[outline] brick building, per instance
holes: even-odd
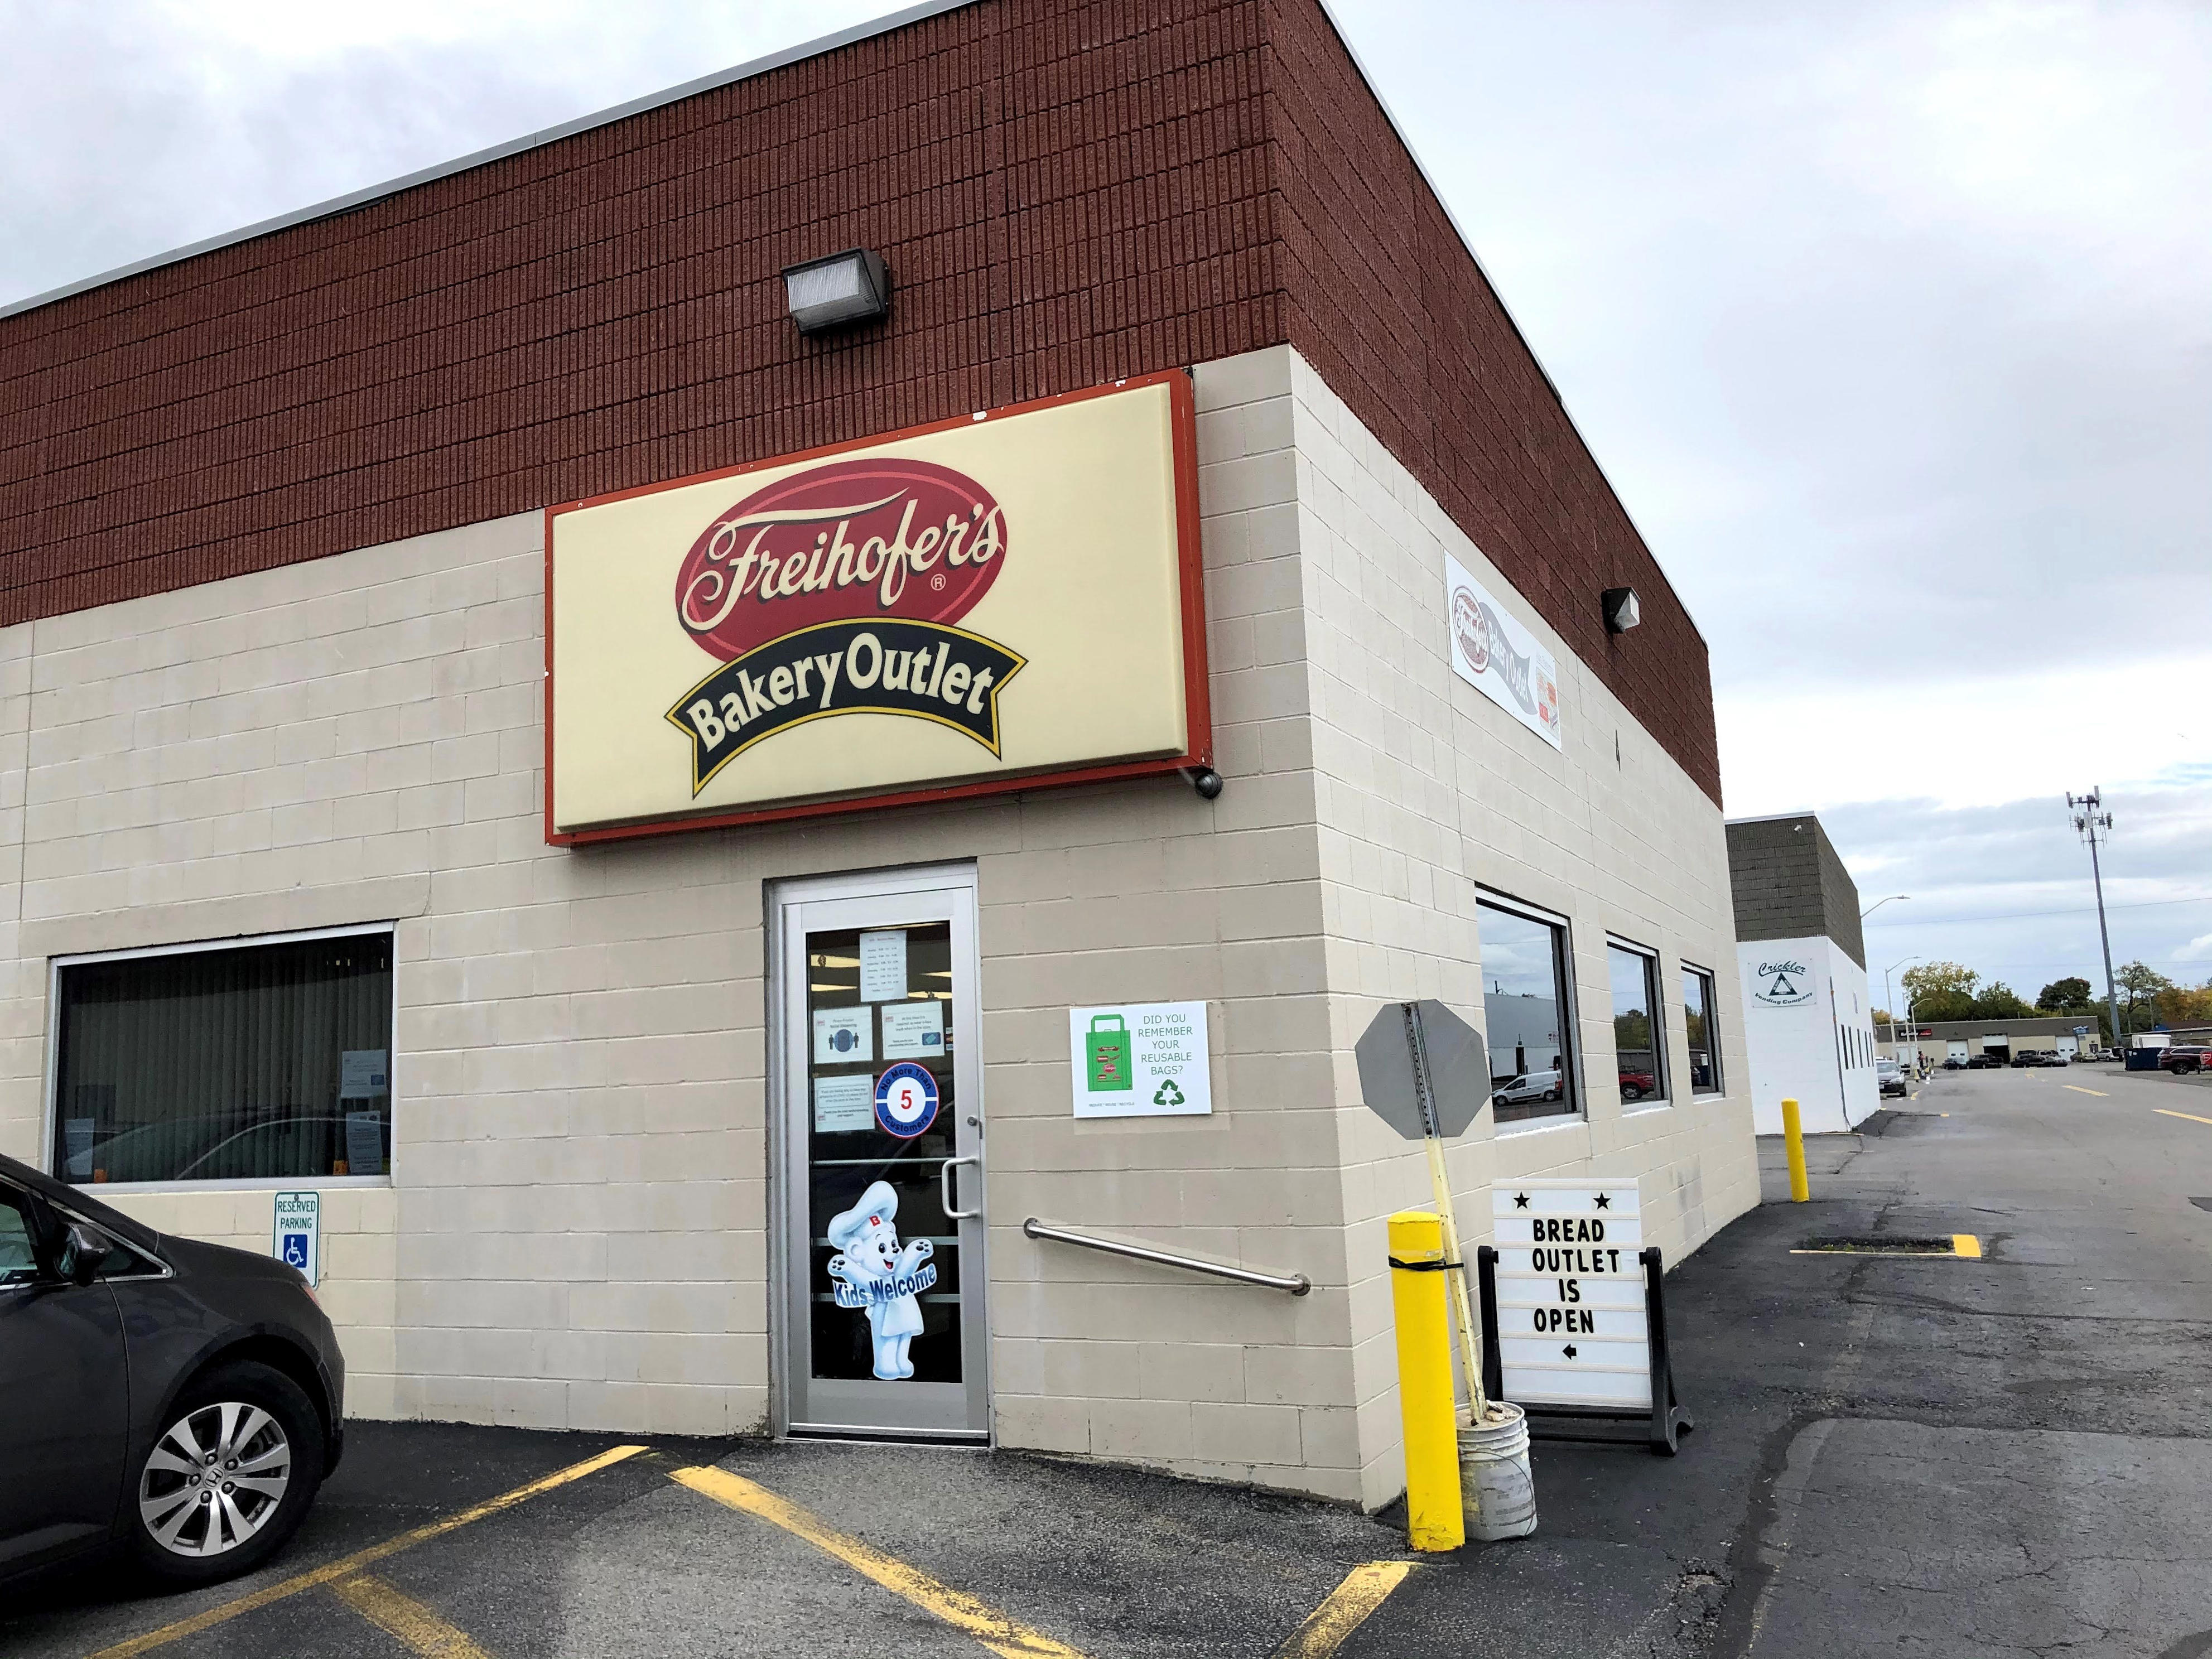
[[[1157,6],[943,3],[0,312],[0,1145],[165,1229],[268,1249],[276,1192],[319,1194],[322,1295],[347,1346],[354,1413],[647,1431],[909,1433],[1123,1459],[1381,1504],[1402,1486],[1382,1218],[1427,1195],[1424,1161],[1362,1107],[1352,1046],[1384,1000],[1516,1010],[1498,1103],[1449,1153],[1471,1232],[1493,1178],[1635,1174],[1650,1238],[1679,1260],[1757,1197],[1705,647],[1348,51],[1315,0],[1200,0]],[[817,334],[794,326],[787,268],[858,246],[888,270],[889,314]],[[1030,1218],[1312,1281],[1298,1297],[1030,1237]],[[1613,632],[1601,596],[1630,587],[1641,623]]]

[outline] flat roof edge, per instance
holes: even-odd
[[[753,77],[977,3],[974,0],[922,0],[918,3],[720,71],[380,183],[144,258],[0,307],[0,320],[22,314],[128,278],[287,229],[349,213],[388,197]]]
[[[1489,274],[1474,243],[1369,71],[1332,7],[1341,0],[1315,0],[1322,14],[1426,187],[1565,417],[1571,431],[1668,586],[1701,644],[1711,645],[1668,572],[1575,418],[1557,383],[1507,302],[1502,288]]]

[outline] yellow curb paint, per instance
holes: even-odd
[[[331,1593],[422,1659],[489,1659],[489,1656],[467,1636],[432,1611],[376,1577],[362,1575],[331,1583]]]
[[[860,1540],[838,1532],[811,1513],[740,1475],[710,1466],[672,1470],[670,1479],[729,1508],[760,1518],[808,1542],[868,1578],[970,1636],[1002,1659],[1085,1659],[1079,1651],[1024,1626],[976,1599],[943,1584],[917,1569]]]
[[[326,1565],[297,1576],[88,1656],[88,1659],[131,1659],[295,1595],[358,1575],[363,1568],[415,1546],[497,1513],[647,1450],[641,1444],[617,1447],[472,1507],[357,1552]]]
[[[1978,1236],[1968,1234],[1954,1234],[1953,1238],[1954,1252],[1958,1257],[1978,1259],[1983,1255],[1981,1243]]]
[[[2061,1086],[2071,1091],[2100,1097],[2110,1097],[2106,1092],[2086,1088],[2079,1085],[2066,1085]]]
[[[1330,1659],[1350,1634],[1366,1620],[1413,1569],[1413,1562],[1376,1561],[1354,1567],[1308,1620],[1276,1650],[1273,1659]]]
[[[2212,1119],[2191,1114],[2163,1109],[2154,1109],[2154,1110],[2160,1114],[2209,1125],[2212,1125]]]

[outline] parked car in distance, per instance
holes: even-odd
[[[1904,1097],[1909,1093],[1908,1081],[1902,1069],[1895,1060],[1877,1060],[1876,1066],[1879,1097]]]
[[[1515,1077],[1503,1086],[1493,1091],[1492,1098],[1496,1104],[1512,1104],[1532,1101],[1548,1101],[1561,1098],[1562,1088],[1559,1071],[1553,1069],[1531,1072]]]
[[[1942,1070],[1958,1070],[1966,1069],[1970,1064],[1966,1058],[1957,1055],[1948,1055],[1942,1063]]]
[[[1619,1081],[1621,1096],[1625,1102],[1635,1103],[1656,1091],[1656,1079],[1651,1074],[1638,1072],[1625,1071],[1619,1073]]]
[[[1995,1069],[2002,1066],[2002,1062],[1995,1056],[1984,1053],[1969,1056],[1965,1063],[1965,1069]]]
[[[2208,1055],[2212,1055],[2212,1050],[2199,1045],[2172,1045],[2167,1048],[2159,1062],[2160,1068],[2179,1074],[2191,1074],[2208,1068]]]
[[[2014,1052],[2008,1064],[2014,1068],[2024,1068],[2039,1065],[2042,1061],[2037,1050],[2021,1049]]]
[[[266,1562],[295,1531],[343,1449],[343,1361],[333,1331],[298,1270],[262,1255],[159,1234],[64,1183],[0,1156],[0,1582],[66,1560],[110,1552],[124,1554],[159,1581],[189,1588],[247,1571]]]

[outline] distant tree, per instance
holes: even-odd
[[[1907,969],[1902,976],[1914,1018],[1923,1021],[1951,1020],[1973,1018],[1976,988],[1979,983],[1979,974],[1956,963],[1939,960]]]
[[[2094,998],[2089,981],[2080,977],[2066,977],[2045,985],[2039,994],[2036,1001],[2039,1008],[2051,1013],[2073,1013],[2085,1012],[2094,1006]]]
[[[2155,994],[2154,1007],[2157,1019],[2171,1027],[2212,1024],[2212,978],[2201,987],[2176,986]]]
[[[2147,1029],[2157,1019],[2157,1000],[2161,994],[2177,989],[2172,981],[2139,960],[2124,964],[2113,975],[2121,997],[2121,1019],[2125,1031],[2130,1033]]]
[[[2037,1011],[2001,981],[1992,981],[1974,998],[1970,1018],[1990,1020],[2004,1020],[2032,1018]]]

